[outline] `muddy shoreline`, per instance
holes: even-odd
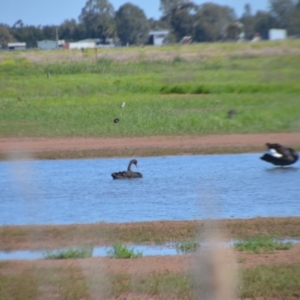
[[[93,138],[73,137],[75,138],[0,138],[0,159],[5,160],[21,157],[35,159],[57,159],[80,158],[111,157],[128,157],[169,155],[192,154],[236,153],[265,151],[265,142],[277,142],[297,148],[300,148],[300,133],[268,133],[266,134],[243,134],[221,135],[173,136],[128,137],[112,138],[107,137]]]
[[[64,225],[0,226],[0,250],[43,249],[51,249],[67,247],[71,247],[79,245],[91,245],[100,246],[111,245],[118,241],[127,244],[131,243],[150,244],[199,239],[203,231],[204,226],[208,222],[201,220],[193,221],[168,221],[146,222],[120,223],[106,223],[84,224]],[[300,217],[271,217],[269,218],[235,219],[209,221],[220,230],[226,239],[242,239],[254,236],[271,236],[287,238],[300,238]]]
[[[47,226],[0,226],[0,251],[8,251],[29,249],[33,250],[42,249],[55,249],[80,245],[108,245],[120,240],[124,244],[137,242],[147,244],[167,241],[194,240],[201,236],[204,221],[163,221],[159,222],[148,222],[117,224],[113,223],[107,223]],[[99,268],[104,269],[106,274],[128,274],[140,276],[166,272],[175,273],[184,273],[189,271],[195,255],[176,255],[174,256],[147,256],[136,259],[113,259],[106,257],[95,257],[84,259],[60,260],[47,260],[41,259],[33,261],[18,261],[2,262],[2,269],[0,273],[4,274],[13,268],[20,271],[24,268],[66,268],[79,265],[86,268],[90,272],[94,272]],[[224,238],[237,238],[257,236],[291,237],[300,238],[300,217],[288,217],[284,218],[262,218],[221,220],[216,222]],[[247,252],[232,251],[240,268],[250,268],[262,265],[291,264],[300,263],[300,244],[296,244],[289,250],[283,250],[270,253],[255,254]]]

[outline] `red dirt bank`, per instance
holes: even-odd
[[[267,134],[244,134],[222,135],[190,136],[156,136],[148,137],[92,138],[77,137],[71,138],[0,138],[0,156],[3,157],[16,152],[26,153],[31,156],[43,157],[43,152],[46,159],[48,154],[48,158],[63,157],[77,157],[132,156],[153,155],[162,154],[205,153],[260,151],[265,148],[265,142],[275,142],[285,144],[294,147],[300,146],[300,133],[269,133]]]

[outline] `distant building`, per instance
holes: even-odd
[[[83,40],[75,42],[66,43],[64,46],[65,49],[84,49],[95,48],[96,44],[99,40],[100,39],[86,39],[84,40]]]
[[[151,45],[160,46],[166,43],[167,41],[167,37],[169,33],[169,31],[167,30],[162,30],[158,31],[150,31],[149,33],[149,37],[148,42],[147,44]]]
[[[68,49],[84,49],[95,48],[95,43],[93,42],[71,42],[73,43],[68,43]]]
[[[287,39],[287,31],[284,29],[277,29],[274,28],[267,30],[263,30],[260,32],[262,40],[282,40]]]
[[[270,29],[268,33],[268,36],[269,40],[283,40],[287,38],[287,33],[286,29]]]
[[[86,39],[75,42],[65,43],[63,46],[64,49],[81,49],[106,48],[113,47],[115,46],[114,41],[113,39],[109,38],[108,37],[104,43],[104,40],[97,38],[99,39]]]
[[[64,40],[57,40],[59,41],[51,40],[42,40],[37,42],[37,48],[43,50],[51,50],[59,48],[62,48],[65,42]]]
[[[24,43],[17,42],[15,43],[8,43],[8,49],[11,50],[24,50],[26,49],[26,45],[25,41]]]

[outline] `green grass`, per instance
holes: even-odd
[[[177,242],[175,246],[177,251],[181,253],[190,253],[194,252],[200,247],[200,243],[195,241],[184,241],[180,242]]]
[[[142,252],[135,252],[135,250],[133,248],[131,249],[126,246],[123,245],[119,242],[118,242],[113,245],[111,250],[109,250],[107,254],[112,258],[122,259],[137,258],[142,257]]]
[[[286,54],[268,55],[269,47],[277,47],[281,51],[285,51],[286,44],[274,43],[264,43],[258,46],[209,44],[187,47],[178,47],[172,46],[161,49],[154,48],[126,50],[112,50],[120,55],[137,54],[149,55],[144,59],[116,61],[108,56],[92,60],[94,52],[87,52],[88,59],[79,56],[76,61],[63,58],[68,52],[53,52],[59,62],[46,59],[41,62],[33,62],[28,51],[28,58],[20,57],[20,54],[7,54],[0,62],[0,137],[16,136],[21,137],[43,136],[47,137],[68,136],[112,136],[189,135],[210,134],[281,132],[292,132],[300,130],[299,118],[300,114],[300,61],[298,55]],[[177,54],[171,60],[150,59],[151,55],[158,55],[169,52]],[[185,53],[195,54],[199,52],[199,57],[194,60],[183,59]],[[266,55],[248,54],[257,47],[266,51]],[[227,111],[234,108],[237,112],[234,119],[227,119]],[[48,53],[35,52],[35,57],[52,55]],[[206,53],[205,59],[199,58],[202,50]],[[125,100],[126,105],[125,109],[120,109],[120,105]],[[117,117],[121,120],[117,125],[112,120]],[[293,48],[297,42],[287,44]],[[46,72],[50,72],[51,76],[47,79]]]
[[[258,237],[249,238],[248,240],[237,242],[234,244],[234,248],[239,251],[246,251],[256,253],[272,253],[276,251],[277,250],[288,250],[292,248],[292,243],[290,242],[281,242],[271,237],[262,237],[256,236]]]
[[[5,299],[9,300],[16,299],[28,300],[41,299],[94,299],[96,295],[100,295],[107,299],[125,298],[129,295],[134,296],[138,299],[147,298],[172,299],[195,299],[194,295],[196,280],[183,272],[179,273],[164,272],[162,273],[153,273],[146,275],[130,275],[126,273],[108,274],[104,274],[101,270],[98,272],[92,268],[86,268],[83,270],[81,266],[64,266],[64,268],[52,265],[47,267],[37,264],[20,266],[14,262],[0,262],[0,283],[1,299]],[[255,299],[259,298],[266,299],[298,299],[300,296],[300,264],[264,265],[248,269],[240,269],[239,274],[239,282],[238,297],[242,299]]]
[[[75,245],[112,245],[117,241],[126,244],[146,244],[179,243],[182,241],[193,241],[195,238],[203,233],[203,221],[181,221],[175,222],[164,221],[162,222],[141,222],[120,224],[114,223],[81,224],[73,225],[56,226],[51,225],[43,226],[0,226],[0,249],[5,250],[20,249],[24,249],[24,244],[26,249],[39,249],[71,247]],[[233,220],[235,219],[216,222],[216,226],[219,226],[227,232],[228,239],[243,240],[247,240],[256,236],[268,236],[269,238],[276,237],[279,239],[288,238],[300,238],[300,218],[255,218],[257,219]]]
[[[292,264],[290,265],[275,265],[261,266],[241,271],[241,288],[239,292],[239,296],[243,298],[254,298],[265,297],[265,299],[298,299],[300,296],[300,264]]]
[[[29,268],[18,274],[7,274],[5,275],[0,272],[0,299],[13,300],[22,300],[37,299],[38,291],[38,287],[36,279],[34,275],[33,268]],[[2,262],[0,265],[0,271],[3,264]]]
[[[277,94],[273,95],[267,94],[260,94],[255,97],[251,94],[245,94],[241,95],[233,94],[198,96],[179,96],[173,95],[169,96],[141,94],[135,96],[128,94],[114,96],[105,94],[97,97],[80,98],[77,96],[73,98],[47,99],[48,98],[16,100],[0,100],[0,116],[1,122],[0,137],[17,136],[17,137],[34,136],[56,137],[61,136],[136,136],[165,135],[182,135],[240,133],[280,132],[291,132],[299,130],[300,98],[298,94]],[[227,113],[230,109],[235,109],[237,113],[234,119],[227,119]],[[124,100],[127,106],[121,110],[120,105]],[[121,120],[116,125],[113,120],[117,117]]]
[[[45,258],[48,259],[70,259],[87,258],[92,256],[93,251],[93,247],[79,247],[75,248],[70,248],[62,250],[46,251],[44,255]]]

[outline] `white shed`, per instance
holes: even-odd
[[[162,30],[158,31],[150,31],[149,33],[149,37],[148,44],[153,45],[159,46],[165,44],[167,36],[168,36],[169,32],[168,30]]]
[[[65,40],[57,40],[59,41],[51,40],[40,40],[42,41],[38,41],[37,44],[38,49],[45,50],[50,50],[60,48],[64,46]]]
[[[11,50],[25,50],[26,48],[26,43],[14,42],[16,43],[8,43],[8,49]]]
[[[42,40],[37,42],[37,48],[43,50],[49,50],[56,49],[57,47],[57,42],[54,40]]]
[[[67,48],[72,49],[82,49],[95,48],[95,42],[71,42],[73,43],[69,43],[69,47]]]
[[[270,29],[268,34],[269,40],[283,40],[287,38],[287,33],[286,29]]]

